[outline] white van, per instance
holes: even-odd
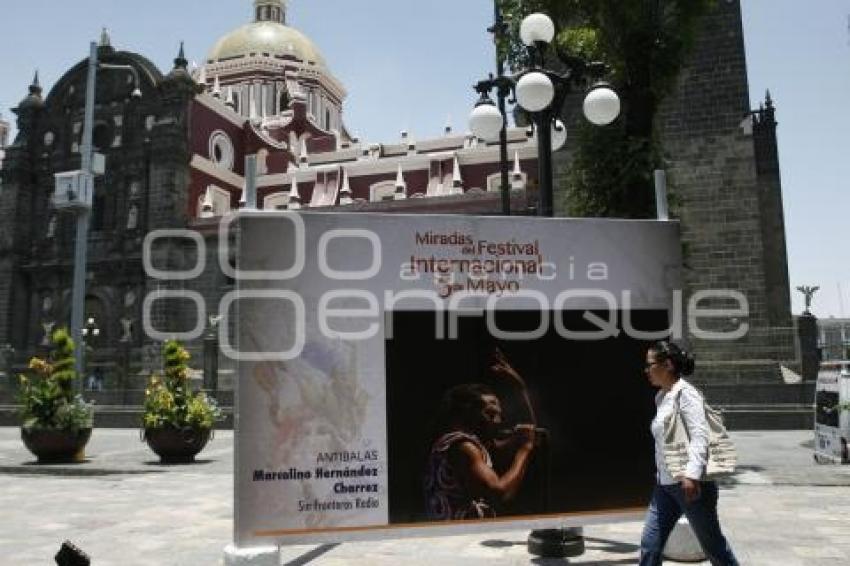
[[[848,442],[850,442],[850,409],[846,408],[842,410],[840,406],[848,407],[850,403],[850,361],[829,361],[821,363],[816,386],[815,401],[815,460],[820,463],[850,463],[850,454],[848,454]]]

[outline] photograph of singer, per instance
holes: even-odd
[[[392,313],[393,334],[386,342],[386,385],[390,521],[394,524],[440,520],[477,520],[633,508],[648,504],[653,478],[653,460],[644,452],[653,443],[648,427],[654,405],[651,393],[642,386],[640,360],[646,345],[625,335],[593,341],[567,340],[553,329],[535,340],[494,339],[483,314],[456,316],[457,338],[439,337],[435,332],[437,316],[450,317],[449,313],[398,311]],[[537,328],[542,314],[534,311],[499,311],[494,315],[500,330],[514,332]],[[644,330],[664,329],[666,312],[634,311],[630,320]],[[587,326],[583,311],[558,312],[567,328],[583,329]]]
[[[540,445],[534,413],[524,380],[497,347],[492,347],[484,363],[485,377],[495,384],[501,382],[504,392],[500,394],[484,383],[468,383],[453,386],[443,394],[437,414],[435,432],[425,470],[424,484],[426,516],[432,521],[494,518],[504,513],[504,508],[512,504],[523,489],[529,468]],[[504,420],[502,404],[510,395],[521,408],[516,423]]]

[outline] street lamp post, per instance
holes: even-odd
[[[85,349],[82,343],[86,278],[88,233],[90,218],[90,206],[79,207],[77,214],[72,300],[71,328],[76,350],[75,363],[77,375],[83,378]],[[93,131],[97,65],[98,61],[97,43],[90,43],[90,52],[88,68],[81,154],[81,176],[93,192]]]
[[[507,124],[506,101],[510,93],[510,88],[497,88],[498,108],[503,120],[499,135],[500,149],[500,166],[502,211],[505,216],[511,215],[511,188],[509,184],[507,143]],[[493,34],[496,51],[497,69],[497,77],[504,77],[504,58],[500,46],[500,42],[505,36],[507,27],[504,23],[500,4],[498,0],[494,0],[494,24],[491,29]]]
[[[553,217],[553,175],[552,164],[553,138],[557,138],[557,149],[566,142],[566,127],[557,117],[574,84],[580,84],[589,78],[596,81],[585,98],[583,108],[585,116],[592,124],[603,126],[612,123],[620,114],[620,99],[607,83],[599,82],[606,69],[604,64],[589,62],[576,58],[562,60],[567,70],[561,73],[546,69],[546,52],[556,33],[554,22],[546,14],[536,13],[523,19],[520,30],[521,40],[528,47],[532,65],[530,69],[511,77],[503,74],[478,83],[474,87],[480,98],[470,117],[470,124],[473,134],[482,139],[493,139],[501,132],[503,172],[505,171],[506,153],[505,132],[507,117],[503,106],[497,109],[488,95],[493,89],[497,90],[501,104],[508,93],[513,92],[517,103],[532,116],[538,144],[539,186],[538,216]],[[529,552],[547,557],[562,557],[580,555],[585,551],[581,528],[569,529],[559,528],[532,531],[528,539]],[[500,20],[497,7],[497,25]]]
[[[85,325],[80,329],[82,350],[85,352],[89,345],[89,338],[95,339],[100,336],[100,328],[98,327],[94,317],[89,317],[86,321]],[[85,363],[80,370],[84,372],[86,369]],[[82,373],[78,375],[82,375]]]
[[[553,175],[552,166],[553,134],[558,138],[561,145],[566,141],[566,129],[557,116],[573,86],[589,78],[597,80],[584,99],[584,114],[590,122],[600,126],[611,124],[620,114],[620,99],[607,83],[597,81],[605,72],[605,64],[588,62],[578,58],[563,59],[567,71],[560,73],[545,68],[546,52],[555,35],[555,25],[547,15],[538,13],[526,17],[522,22],[520,32],[523,43],[528,47],[532,62],[531,68],[516,75],[492,77],[475,85],[475,89],[481,96],[470,118],[470,124],[473,134],[484,139],[494,139],[498,132],[506,127],[506,114],[496,109],[489,97],[489,92],[495,88],[500,94],[513,92],[520,107],[530,113],[536,130],[538,144],[539,190],[538,215],[546,217],[553,216]],[[505,150],[502,160],[506,160]]]
[[[96,173],[93,137],[97,70],[115,70],[130,71],[135,82],[131,97],[138,100],[141,96],[139,73],[132,65],[98,64],[98,44],[91,41],[87,76],[84,117],[81,151],[81,170],[72,172],[56,174],[56,183],[55,204],[58,209],[70,210],[76,214],[76,233],[72,290],[71,319],[71,331],[75,346],[75,369],[78,375],[82,375],[84,368],[85,349],[82,344],[86,287],[88,236],[92,201],[94,189],[94,177]]]
[[[487,141],[498,139],[500,152],[500,189],[502,213],[506,216],[511,215],[511,188],[509,180],[509,168],[507,146],[507,100],[512,91],[513,83],[511,79],[505,76],[505,64],[499,42],[505,37],[507,29],[498,0],[494,0],[494,25],[487,30],[493,34],[496,51],[496,59],[497,73],[495,78],[491,72],[489,78],[476,84],[474,88],[481,96],[471,119],[471,126],[476,118],[485,121],[482,126],[486,131],[486,135],[481,135],[481,128],[477,133],[473,125],[473,133],[478,137]],[[496,89],[498,105],[497,107],[489,97],[489,91]]]

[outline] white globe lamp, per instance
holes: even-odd
[[[543,73],[537,71],[533,71],[524,75],[518,82],[516,86],[516,94],[517,100],[521,107],[530,112],[538,112],[548,107],[554,99],[555,89],[551,80]]]
[[[498,108],[488,98],[478,103],[470,115],[469,123],[471,132],[478,138],[490,141],[497,139],[504,125],[504,119]]]
[[[609,124],[616,120],[620,113],[621,109],[621,102],[615,91],[606,83],[597,83],[591,90],[586,97],[583,106],[585,117],[592,123],[599,126],[604,126]]]
[[[564,147],[567,141],[568,135],[566,126],[559,118],[553,122],[552,127],[551,139],[552,141],[552,152],[557,151]]]
[[[550,44],[553,40],[555,35],[555,27],[551,18],[545,14],[541,13],[535,13],[526,17],[521,23],[520,32],[521,39],[525,45],[530,47],[540,43]]]

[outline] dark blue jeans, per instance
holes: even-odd
[[[640,566],[656,566],[662,564],[662,552],[669,536],[680,517],[684,513],[710,562],[715,566],[740,566],[721,530],[717,513],[718,488],[715,482],[704,482],[700,484],[701,492],[699,498],[689,503],[686,502],[680,485],[656,485],[653,494],[641,539]]]

